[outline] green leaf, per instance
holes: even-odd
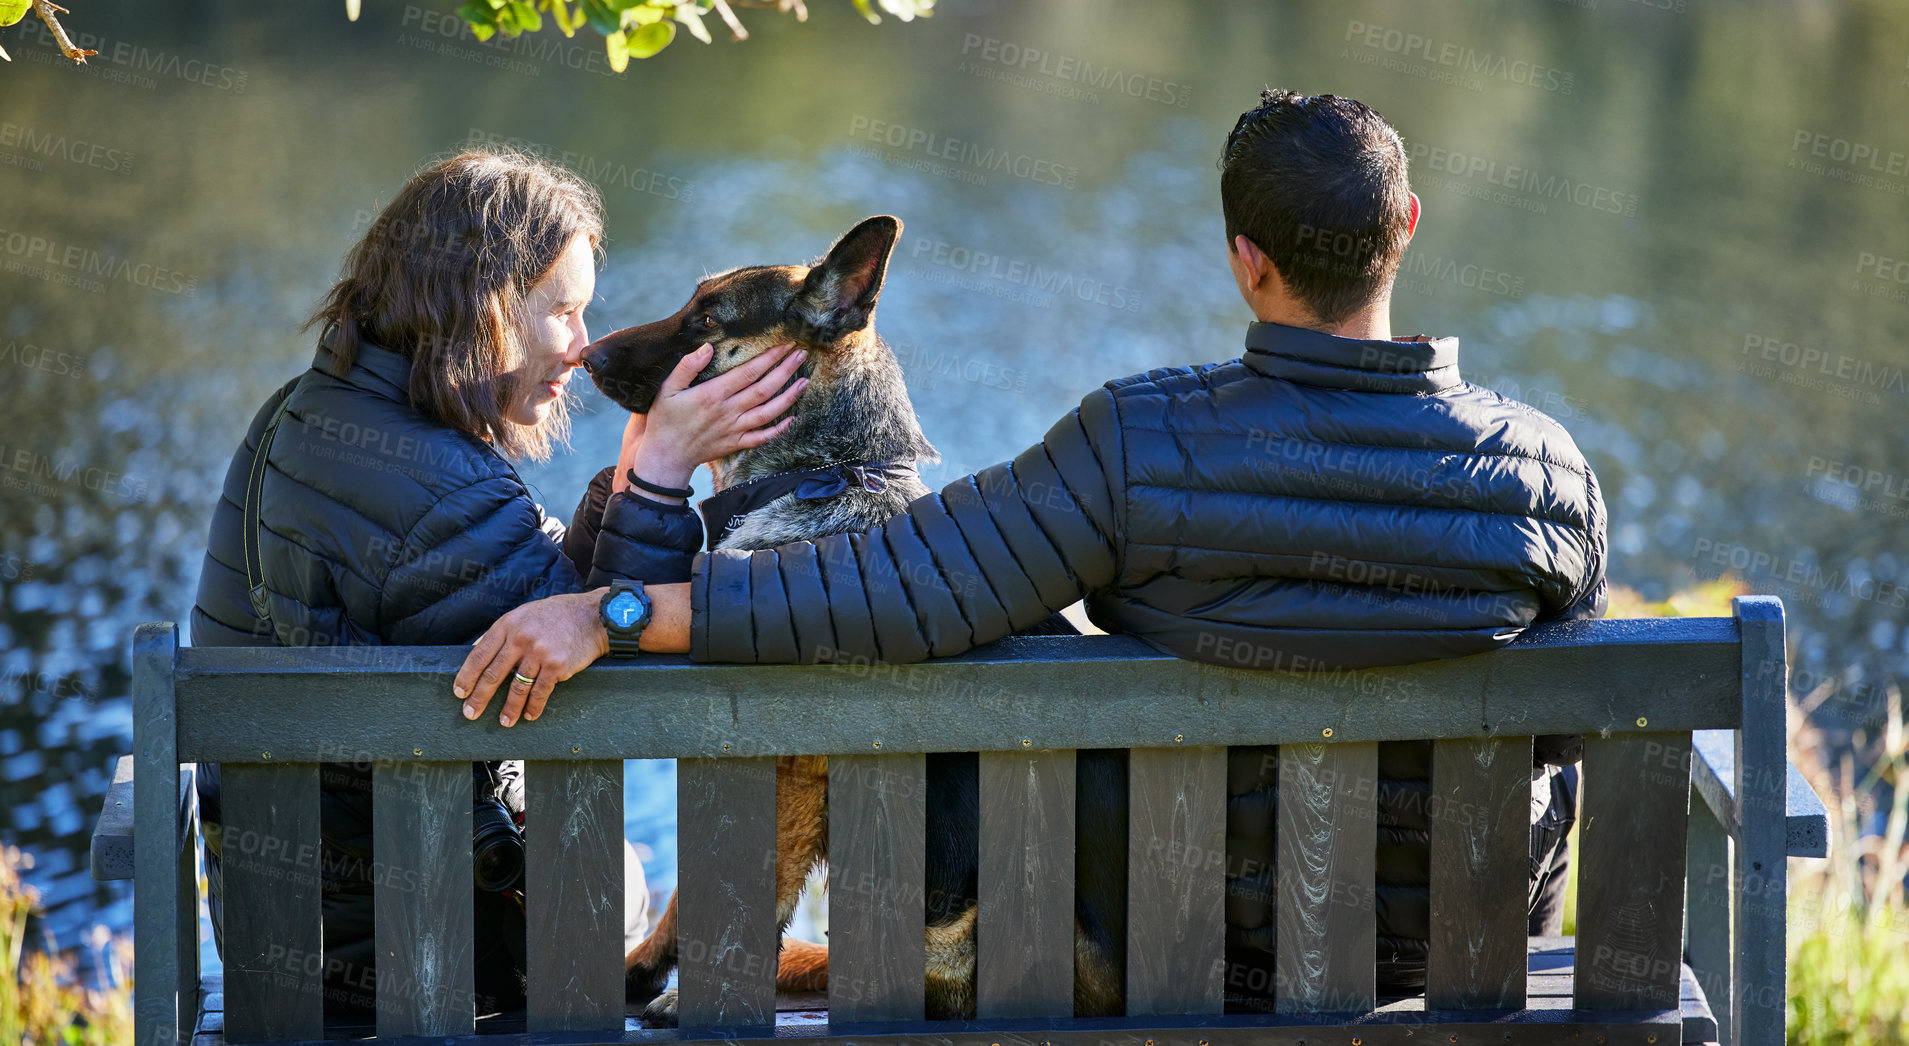
[[[574,37],[576,30],[584,25],[586,20],[581,8],[573,12],[563,0],[551,0],[552,4],[553,19],[566,37]]]
[[[605,36],[609,64],[616,73],[623,73],[627,67],[629,59],[629,52],[626,35],[621,31],[614,31]]]
[[[691,4],[682,4],[677,7],[674,14],[675,20],[687,26],[692,35],[705,44],[713,43],[713,38],[704,24],[698,11]]]
[[[654,56],[670,44],[676,32],[675,23],[668,21],[659,21],[641,27],[628,35],[628,52],[631,56],[642,59]]]
[[[620,19],[617,10],[612,8],[603,0],[580,0],[580,5],[589,24],[597,31],[607,36],[620,32]]]
[[[486,25],[469,25],[473,36],[480,42],[484,42],[490,39],[496,31],[494,27]]]
[[[19,22],[32,7],[31,0],[0,0],[0,27],[11,26]]]
[[[624,7],[621,16],[621,27],[626,30],[639,26],[644,26],[662,21],[665,16],[661,8],[644,3]]]
[[[533,3],[523,0],[512,0],[508,7],[515,13],[517,27],[523,31],[536,32],[542,30],[542,20]]]

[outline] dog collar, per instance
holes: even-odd
[[[820,500],[835,497],[854,487],[872,493],[883,493],[891,483],[918,476],[913,463],[892,461],[869,463],[837,463],[809,469],[774,474],[721,490],[702,501],[698,508],[705,522],[707,547],[711,552],[736,529],[750,512],[786,495],[792,495],[800,500]]]

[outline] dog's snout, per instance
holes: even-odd
[[[587,373],[595,377],[606,361],[599,351],[586,351],[581,358],[581,364]]]

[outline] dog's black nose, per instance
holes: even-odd
[[[594,376],[605,361],[597,353],[586,353],[581,358],[581,364],[587,373]]]

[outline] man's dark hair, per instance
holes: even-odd
[[[1288,288],[1322,323],[1335,323],[1378,300],[1391,284],[1407,240],[1411,213],[1406,154],[1397,132],[1378,114],[1358,101],[1332,95],[1304,96],[1281,90],[1265,90],[1259,105],[1243,114],[1227,140],[1220,162],[1222,204],[1229,245],[1242,233],[1268,255]]]

